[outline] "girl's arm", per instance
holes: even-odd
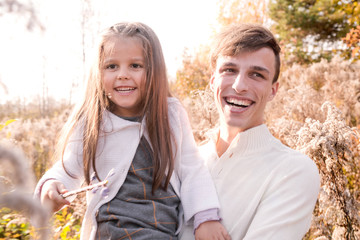
[[[197,214],[208,210],[215,209],[217,214],[219,206],[216,190],[209,172],[200,155],[193,136],[189,120],[186,111],[178,101],[173,108],[169,108],[174,117],[175,118],[169,118],[172,120],[171,125],[174,131],[179,131],[174,133],[176,141],[177,151],[177,163],[181,166],[176,170],[181,181],[181,188],[180,192],[181,200],[184,210],[185,223],[187,222]],[[202,222],[196,230],[197,239],[228,239],[228,233],[219,221],[215,220],[220,218],[215,214],[210,219],[205,219],[205,222]],[[197,224],[195,219],[195,225]]]
[[[176,147],[175,170],[181,182],[180,191],[180,195],[184,213],[185,222],[187,222],[193,218],[195,214],[208,209],[219,209],[220,205],[217,196],[216,190],[209,172],[202,159],[194,139],[192,131],[186,110],[182,106],[178,100],[169,104],[170,123],[172,129]]]

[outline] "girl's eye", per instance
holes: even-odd
[[[131,65],[133,69],[134,68],[142,68],[142,65],[136,63]]]
[[[115,64],[108,64],[106,67],[106,69],[116,69],[117,67],[117,65]]]

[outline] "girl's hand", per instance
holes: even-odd
[[[231,240],[231,238],[224,226],[218,221],[208,221],[199,225],[195,232],[195,239],[198,240]]]
[[[62,183],[56,180],[48,180],[43,184],[42,188],[40,198],[42,204],[49,207],[53,212],[57,212],[58,211],[65,205],[70,205],[70,202],[62,197],[60,194],[65,194],[63,193],[69,192],[68,191]]]

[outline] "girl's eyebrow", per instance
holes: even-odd
[[[139,61],[143,62],[144,60],[144,58],[142,57],[135,57],[130,59],[132,60],[130,61]],[[116,58],[105,58],[104,60],[104,64],[105,63],[116,61]]]
[[[114,61],[114,59],[112,58],[107,58],[106,59],[105,58],[103,62],[105,63],[108,63]]]
[[[135,57],[131,59],[134,61],[144,61],[144,58],[142,57]]]

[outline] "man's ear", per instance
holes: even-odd
[[[273,99],[275,96],[278,90],[279,84],[279,82],[276,82],[272,84],[271,93],[268,98],[268,101],[274,100]]]

